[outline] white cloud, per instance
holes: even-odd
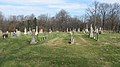
[[[77,10],[82,9],[86,9],[87,7],[87,5],[85,4],[72,3],[65,3],[63,4],[51,5],[47,6],[51,8],[66,9],[73,10],[79,9]]]

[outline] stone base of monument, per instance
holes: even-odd
[[[32,37],[32,39],[30,43],[31,44],[37,44],[37,42],[35,38],[36,37]]]

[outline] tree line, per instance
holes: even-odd
[[[27,28],[27,30],[34,29],[35,29],[37,25],[40,31],[40,29],[43,29],[45,31],[49,31],[49,29],[53,30],[54,31],[66,31],[67,29],[72,30],[76,29],[76,30],[80,28],[82,30],[84,30],[87,25],[89,29],[90,25],[91,24],[92,24],[94,29],[96,28],[94,27],[100,27],[104,30],[110,30],[115,32],[119,32],[120,28],[120,4],[114,3],[115,4],[100,3],[95,1],[91,6],[86,9],[86,13],[82,16],[77,16],[73,17],[68,13],[70,12],[68,12],[63,9],[58,12],[55,16],[51,17],[50,16],[46,14],[42,14],[37,17],[33,14],[25,16],[23,15],[13,16],[13,15],[8,18],[5,18],[3,14],[2,13],[1,11],[0,14],[0,30],[5,31],[15,31],[15,29],[17,29],[21,31],[24,31],[24,28]]]

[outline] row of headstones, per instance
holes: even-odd
[[[45,32],[42,30],[44,29],[40,29],[39,33],[38,30],[38,26],[36,26],[35,35],[39,35],[37,34]],[[24,34],[28,34],[31,35],[32,34],[32,30],[30,28],[28,32],[26,28],[24,30]],[[52,33],[52,29],[49,29],[49,33]]]
[[[102,32],[102,28],[100,27],[101,28],[96,28],[95,26],[95,31],[93,28],[91,23],[89,35],[89,37],[94,39],[97,40],[98,40],[99,33],[100,34],[104,33]]]
[[[6,37],[7,39],[9,34],[14,37],[19,37],[21,34],[21,32],[16,29],[16,31],[12,32],[9,33],[8,31],[4,32],[3,33],[0,29],[0,36],[1,34],[4,39],[5,39]]]

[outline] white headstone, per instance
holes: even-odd
[[[73,36],[73,32],[70,31],[71,38],[70,39],[71,44],[74,44],[75,41]]]
[[[97,33],[99,33],[99,31],[97,27],[95,31]]]
[[[69,32],[69,29],[67,27],[67,32]]]
[[[88,26],[88,24],[86,24],[86,27],[85,32],[88,33],[89,33]]]
[[[43,29],[40,29],[39,33],[43,33]]]
[[[52,33],[52,31],[53,30],[49,29],[49,33]]]
[[[78,28],[78,32],[80,32],[80,28]]]
[[[88,29],[86,27],[85,32],[88,33],[89,33]]]
[[[94,37],[93,32],[94,31],[91,23],[90,32],[90,37],[93,38]]]
[[[99,34],[102,34],[103,32],[101,26],[99,29]]]
[[[24,34],[27,34],[27,29],[25,27],[24,32]]]
[[[21,34],[21,32],[16,29],[16,35],[19,37]]]
[[[83,28],[82,32],[85,34],[85,30]]]
[[[29,27],[28,35],[32,35],[31,27],[30,29]]]
[[[73,32],[76,32],[76,29],[74,29]]]
[[[36,26],[36,30],[35,35],[38,35],[38,26]]]

